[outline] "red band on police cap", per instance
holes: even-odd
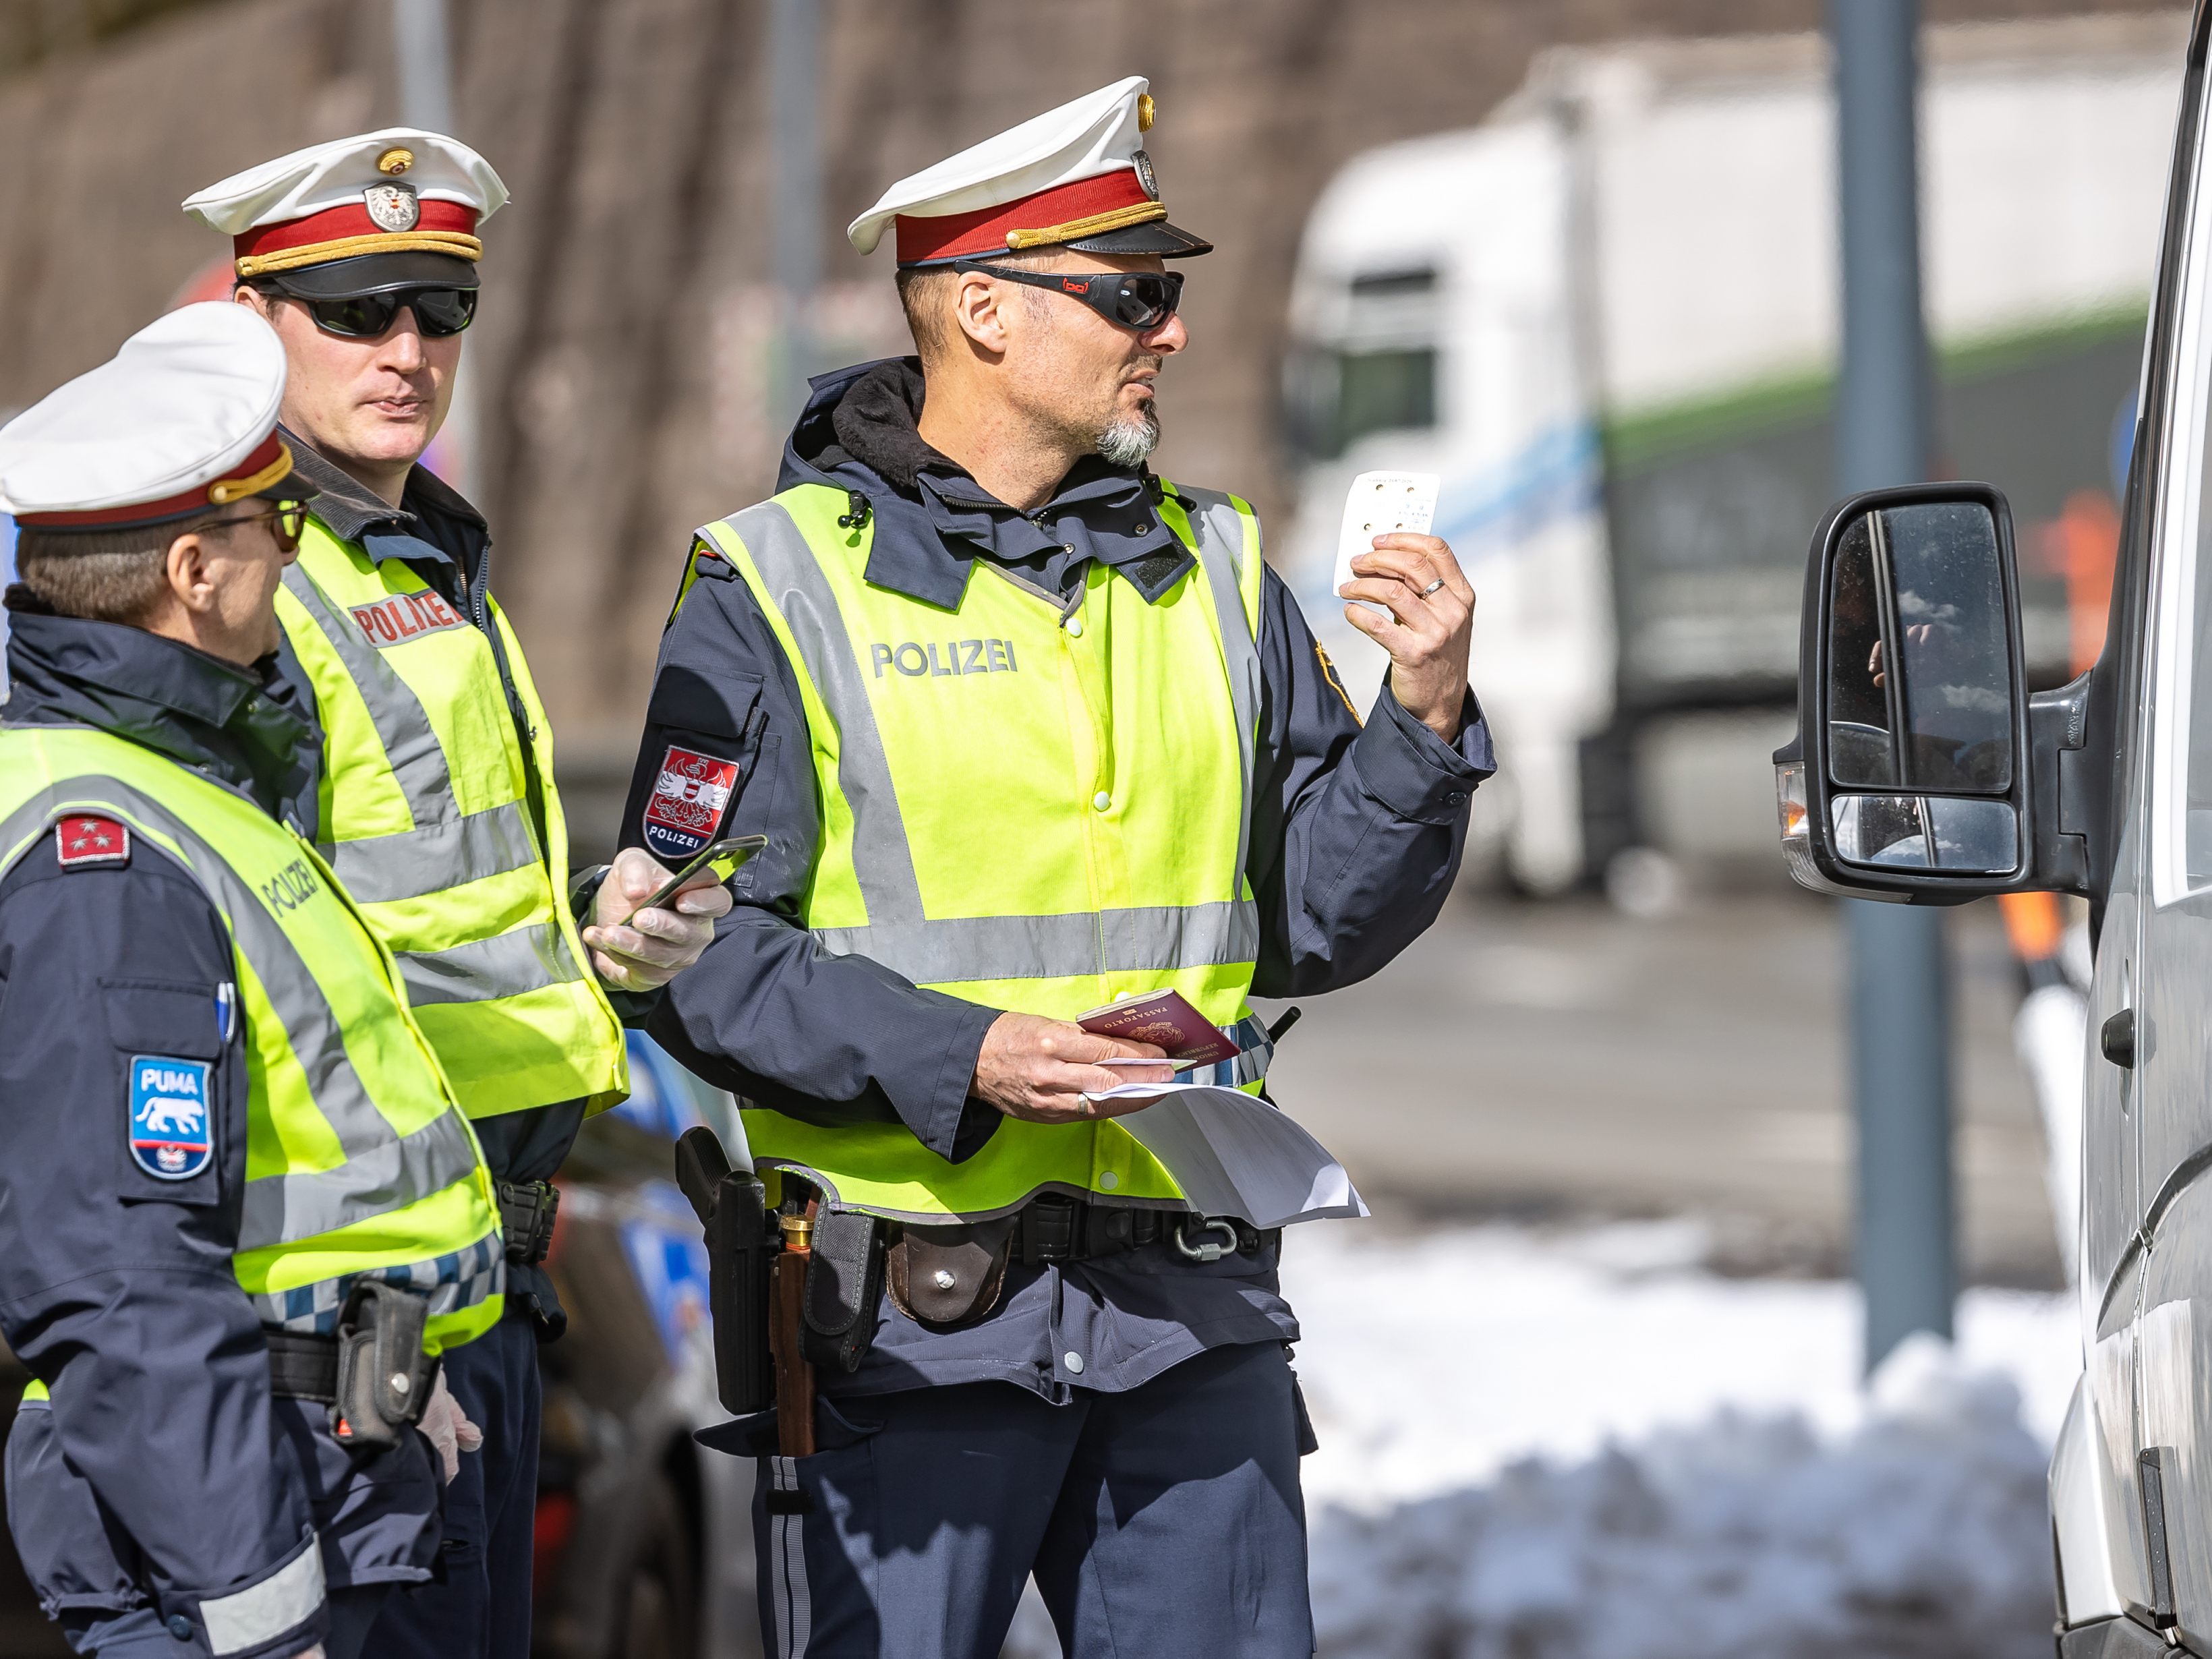
[[[1041,191],[1014,201],[961,214],[936,216],[896,216],[897,263],[904,264],[1008,252],[1008,233],[1048,228],[1120,210],[1147,206],[1152,202],[1133,167],[1118,167],[1108,173]]]
[[[273,429],[267,438],[225,477],[211,479],[161,500],[84,511],[26,512],[16,514],[18,525],[33,528],[93,528],[156,523],[222,505],[214,494],[219,485],[251,483],[257,476],[285,462],[285,472],[289,471],[289,454]]]
[[[296,248],[358,237],[437,234],[473,235],[479,218],[478,210],[462,203],[426,198],[419,200],[419,219],[408,233],[393,233],[373,221],[364,203],[348,204],[295,220],[254,228],[234,238],[234,258],[240,260],[270,255]]]

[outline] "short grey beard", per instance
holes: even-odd
[[[1097,453],[1112,465],[1133,468],[1144,463],[1157,447],[1161,438],[1161,425],[1157,412],[1148,406],[1142,414],[1114,421],[1098,435],[1095,447]]]

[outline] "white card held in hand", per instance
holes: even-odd
[[[1350,488],[1342,523],[1332,592],[1357,578],[1350,562],[1356,555],[1372,551],[1374,537],[1394,533],[1428,534],[1433,524],[1439,492],[1439,475],[1417,472],[1372,471],[1358,474]],[[1372,601],[1354,600],[1378,614],[1388,615],[1387,608]]]

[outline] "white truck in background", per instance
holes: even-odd
[[[1305,227],[1292,299],[1285,393],[1299,502],[1279,562],[1361,706],[1381,683],[1382,653],[1345,623],[1329,583],[1346,486],[1363,469],[1419,469],[1443,477],[1437,520],[1478,588],[1475,684],[1498,733],[1503,765],[1473,853],[1525,892],[1555,893],[1606,874],[1771,846],[1766,758],[1794,707],[1803,529],[1833,496],[1832,368],[1838,332],[1832,88],[1825,41],[1805,34],[1561,49],[1540,57],[1525,86],[1478,128],[1381,147],[1349,162],[1325,190]],[[2112,520],[2114,454],[2131,409],[2188,18],[2182,12],[1935,28],[1924,34],[1922,222],[1944,471],[2002,486],[2020,518],[2030,658],[2042,685],[2069,678],[2067,551]]]

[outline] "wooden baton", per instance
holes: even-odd
[[[814,1416],[815,1382],[812,1365],[805,1358],[801,1345],[805,1275],[811,1258],[812,1214],[780,1217],[784,1247],[775,1261],[771,1343],[774,1357],[779,1455],[793,1457],[811,1455],[815,1450]]]

